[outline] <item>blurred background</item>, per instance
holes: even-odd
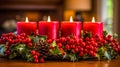
[[[120,31],[119,29],[120,23],[120,17],[119,13],[120,7],[119,9],[120,4],[120,0],[0,0],[0,34],[8,32],[12,32],[16,31],[16,23],[19,21],[25,21],[25,19],[26,15],[29,19],[29,21],[34,21],[47,20],[47,17],[48,15],[51,16],[51,20],[59,20],[57,21],[69,20],[69,17],[72,16],[73,16],[74,20],[83,22],[86,21],[91,21],[92,17],[94,16],[96,20],[96,21],[100,21],[104,22],[104,30],[107,30],[110,34],[114,33],[118,33],[119,35]]]

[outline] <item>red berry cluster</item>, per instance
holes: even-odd
[[[35,63],[41,62],[39,63],[44,63],[44,59],[42,58],[40,58],[40,53],[35,51],[36,50],[31,50],[30,52],[32,55]]]
[[[28,47],[32,47],[33,45],[31,40],[25,33],[19,34],[21,35],[16,35],[13,33],[8,33],[6,34],[2,34],[1,38],[0,39],[0,44],[5,44],[6,45],[6,49],[5,56],[8,56],[9,55],[11,51],[10,50],[10,46],[13,46],[18,44],[16,43],[27,44]]]
[[[85,43],[82,38],[80,38],[72,37],[72,38],[68,36],[69,37],[62,37],[56,40],[57,43],[59,47],[60,47],[64,48],[65,51],[72,51],[70,52],[79,54],[80,57],[84,56],[84,54],[88,54],[94,57],[96,56],[96,53],[98,45],[94,40],[93,38],[89,38],[87,37],[85,41]]]

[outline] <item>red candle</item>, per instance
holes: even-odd
[[[36,28],[37,28],[36,22],[28,22],[28,18],[26,16],[26,22],[17,22],[17,34],[25,33],[28,34],[35,33],[36,32]]]
[[[38,26],[39,28],[38,27],[39,35],[42,35],[47,36],[47,39],[57,39],[58,35],[59,22],[57,21],[50,21],[50,16],[48,16],[48,21],[40,21]]]
[[[88,31],[89,32],[93,34],[91,35],[96,35],[96,34],[101,36],[103,31],[103,23],[101,22],[95,22],[95,20],[93,16],[92,22],[84,22],[83,27],[84,31]]]
[[[61,24],[61,36],[65,37],[68,36],[72,35],[78,38],[80,37],[81,26],[81,22],[77,21],[74,21],[73,23],[72,17],[70,17],[70,21],[63,21]]]

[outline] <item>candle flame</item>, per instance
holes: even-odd
[[[29,21],[27,16],[25,22],[27,22],[28,24]]]
[[[93,16],[92,18],[92,22],[95,22],[95,18]]]
[[[52,21],[51,20],[49,15],[47,21],[48,22]]]
[[[70,22],[73,22],[73,19],[71,15],[70,18]]]

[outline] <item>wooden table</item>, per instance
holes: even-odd
[[[86,61],[72,62],[54,62],[52,61],[51,63],[51,61],[43,63],[30,63],[25,61],[17,60],[12,60],[0,59],[0,67],[120,67],[120,56],[119,58],[114,60],[108,61]]]

